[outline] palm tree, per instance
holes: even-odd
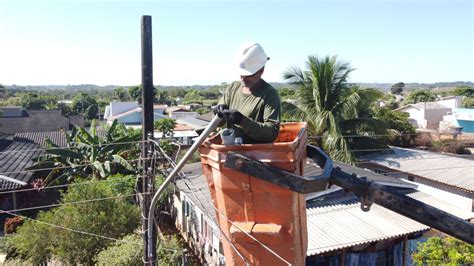
[[[382,123],[370,117],[359,117],[359,110],[364,109],[375,96],[376,92],[372,90],[362,90],[354,86],[350,86],[347,81],[350,73],[354,70],[348,63],[339,61],[336,56],[320,58],[310,55],[306,63],[306,69],[302,70],[298,67],[290,67],[283,75],[284,79],[297,86],[296,100],[294,104],[287,102],[282,103],[282,120],[288,120],[307,121],[310,137],[310,142],[321,146],[334,160],[346,162],[355,162],[355,157],[351,151],[348,136],[369,131],[383,134],[385,130]]]
[[[45,154],[36,159],[36,163],[28,168],[28,170],[41,169],[52,169],[43,180],[43,185],[48,185],[56,180],[71,179],[75,177],[92,178],[100,179],[116,173],[129,174],[137,172],[137,159],[140,152],[138,148],[137,144],[140,139],[140,131],[134,132],[126,128],[115,120],[103,137],[100,137],[96,129],[94,119],[89,132],[82,128],[75,126],[70,133],[64,132],[67,142],[67,147],[59,147],[47,138],[46,142],[49,146]]]

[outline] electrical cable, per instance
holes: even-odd
[[[9,210],[7,211],[13,212],[17,212],[30,210],[41,209],[56,207],[62,206],[64,205],[77,204],[93,202],[97,201],[108,200],[123,198],[129,197],[136,196],[140,194],[150,194],[148,193],[134,193],[136,194],[123,195],[101,198],[97,198],[86,200],[69,202],[65,202],[56,204],[45,205],[32,207],[24,208]]]

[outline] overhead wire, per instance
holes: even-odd
[[[57,207],[65,205],[77,204],[93,202],[105,200],[110,200],[129,197],[136,196],[140,194],[150,194],[148,193],[135,193],[133,194],[124,195],[112,196],[114,197],[97,198],[85,200],[78,201],[66,202],[54,204],[45,205],[32,207],[22,208],[9,210],[7,211],[13,212],[17,212],[30,210],[43,209]]]

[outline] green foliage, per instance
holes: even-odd
[[[284,99],[293,99],[295,97],[296,91],[294,88],[291,88],[286,87],[278,89],[278,92],[281,98]]]
[[[399,82],[391,86],[391,93],[394,94],[398,94],[398,95],[402,93],[405,86],[405,83],[401,82]]]
[[[114,244],[109,246],[97,255],[97,265],[139,265],[143,264],[142,259],[144,251],[143,250],[143,239],[141,235],[135,234],[131,234],[124,237],[121,242],[114,243]]]
[[[399,112],[392,110],[389,108],[380,108],[375,112],[375,117],[387,124],[388,128],[395,130],[402,134],[412,134],[416,132],[415,128],[410,124],[408,120],[409,118],[409,114],[405,112]]]
[[[161,137],[165,138],[172,137],[174,133],[174,129],[176,125],[177,124],[175,120],[171,118],[163,118],[159,120],[154,122],[154,127],[158,132],[162,132],[163,136]]]
[[[471,245],[451,237],[432,237],[417,247],[417,251],[413,255],[413,259],[416,264],[423,265],[427,264],[430,265],[468,265],[474,263],[474,245]]]
[[[474,96],[472,97],[463,98],[462,104],[463,108],[474,108]]]
[[[185,102],[183,103],[202,103],[203,99],[203,98],[198,90],[189,90],[186,94],[183,101]]]
[[[49,149],[46,150],[46,154],[39,157],[34,165],[29,167],[29,170],[45,168],[54,168],[44,179],[44,183],[49,185],[56,180],[71,179],[75,176],[87,177],[104,178],[109,175],[117,173],[127,174],[133,173],[138,169],[136,160],[139,155],[139,150],[136,142],[140,139],[140,132],[131,131],[121,124],[116,121],[109,127],[104,137],[99,137],[96,130],[95,121],[92,122],[91,133],[82,128],[75,126],[70,133],[64,132],[67,142],[67,147],[63,148],[57,147],[48,140]]]
[[[114,89],[112,92],[112,100],[122,101],[123,102],[132,100],[128,92],[122,87],[121,87]]]
[[[53,95],[41,95],[38,93],[33,93],[29,92],[31,93],[22,94],[20,97],[20,105],[28,110],[38,110],[45,109],[47,105],[49,107],[54,107],[57,102],[57,97]]]
[[[74,113],[79,114],[84,114],[85,118],[88,119],[92,119],[96,118],[98,111],[98,106],[96,101],[93,97],[86,93],[79,93],[73,98],[72,105],[72,109]]]
[[[40,212],[36,221],[28,220],[18,228],[17,233],[10,238],[9,242],[17,254],[17,257],[35,264],[41,263],[53,258],[66,263],[91,265],[95,263],[95,257],[99,252],[107,247],[112,241],[108,238],[118,239],[133,232],[140,224],[140,211],[137,205],[129,203],[129,195],[133,195],[134,184],[132,178],[125,176],[116,176],[105,182],[92,182],[86,183],[82,180],[70,187],[63,197],[61,206],[56,209],[46,212]],[[81,233],[77,231],[87,232],[88,234]]]
[[[435,100],[436,98],[436,96],[429,90],[423,90],[417,89],[412,91],[407,95],[407,96],[404,101],[404,104],[413,104],[419,102],[430,102]]]
[[[453,94],[457,96],[463,96],[470,97],[474,97],[474,87],[462,86],[460,86],[455,89],[454,90]]]
[[[369,131],[384,134],[385,130],[381,122],[369,117],[360,117],[358,109],[364,106],[371,106],[375,92],[370,90],[365,91],[358,88],[349,86],[347,82],[349,75],[353,70],[348,63],[338,61],[336,56],[321,58],[309,55],[305,71],[297,67],[289,68],[284,74],[284,78],[297,87],[296,97],[297,101],[296,105],[286,102],[282,103],[282,120],[304,121],[308,122],[308,127],[312,141],[317,141],[334,160],[346,162],[351,162],[355,160],[344,134],[363,133]]]
[[[139,103],[141,103],[141,86],[131,86],[133,87],[129,87],[128,91],[131,98]]]
[[[138,265],[142,264],[143,248],[143,241],[141,236],[137,234],[131,234],[122,239],[123,242],[118,242],[99,253],[97,257],[97,264],[102,265]],[[184,246],[177,236],[165,236],[160,242],[157,253],[159,265],[175,265],[181,262]]]

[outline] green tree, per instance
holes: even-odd
[[[137,229],[140,222],[140,211],[138,206],[131,203],[130,195],[134,195],[134,188],[135,182],[132,176],[115,176],[109,178],[109,182],[86,182],[82,180],[70,187],[63,197],[61,206],[48,212],[40,212],[36,220],[27,220],[9,240],[9,244],[14,248],[19,258],[35,264],[43,263],[53,257],[62,262],[72,264],[81,264],[92,265],[96,263],[96,255],[110,244],[112,239],[119,239]]]
[[[46,100],[43,98],[41,98],[39,94],[35,93],[27,93],[22,95],[21,96],[20,100],[22,107],[23,107],[29,110],[38,110],[43,109],[45,104],[46,104]]]
[[[278,92],[281,98],[284,99],[290,99],[294,98],[296,91],[295,89],[286,87],[285,87],[278,89]]]
[[[67,147],[63,148],[59,147],[47,139],[49,147],[45,152],[46,154],[39,157],[36,163],[28,168],[30,170],[36,169],[53,168],[44,179],[46,186],[56,180],[64,181],[70,179],[75,176],[99,178],[104,178],[112,174],[119,173],[128,174],[137,172],[137,160],[139,153],[138,147],[136,142],[140,139],[140,132],[135,132],[128,129],[123,124],[117,124],[116,119],[102,138],[98,135],[95,124],[95,120],[93,120],[90,133],[82,128],[75,126],[70,133],[64,132],[67,140]]]
[[[184,103],[202,103],[203,99],[203,98],[198,90],[189,90],[186,94],[184,98]]]
[[[358,107],[369,104],[372,92],[361,90],[356,87],[350,87],[347,81],[349,75],[353,70],[348,63],[338,61],[336,56],[321,58],[314,56],[309,56],[307,61],[305,70],[295,67],[289,68],[283,75],[286,80],[297,86],[296,99],[296,104],[282,102],[282,118],[292,120],[308,122],[308,128],[311,140],[322,146],[327,153],[335,160],[346,162],[353,162],[355,158],[344,134],[351,134],[369,130],[375,132],[384,134],[385,130],[379,121],[369,117],[358,117]]]
[[[413,255],[414,263],[421,265],[470,265],[474,263],[474,246],[451,237],[431,237],[425,242],[421,244],[417,247],[417,251]]]
[[[86,93],[79,93],[73,98],[72,105],[72,110],[77,114],[84,114],[86,119],[93,119],[97,116],[98,110],[98,106],[96,101],[93,97]]]
[[[171,118],[163,118],[154,122],[154,127],[158,132],[162,132],[163,136],[163,138],[166,138],[173,137],[174,129],[176,125],[177,124],[175,120]]]
[[[463,101],[462,106],[465,108],[474,108],[474,97],[465,97],[467,98],[463,98]]]
[[[453,95],[459,96],[474,97],[474,87],[460,86],[456,88],[453,93],[455,94]]]
[[[405,87],[405,83],[401,82],[399,82],[391,86],[391,93],[394,94],[400,95],[403,91]]]
[[[419,102],[431,102],[435,100],[436,98],[436,96],[429,90],[425,90],[417,89],[412,91],[407,95],[407,96],[404,101],[404,104],[413,104]]]
[[[112,100],[117,100],[123,102],[131,100],[131,98],[129,94],[124,88],[120,87],[118,87],[112,91]]]

